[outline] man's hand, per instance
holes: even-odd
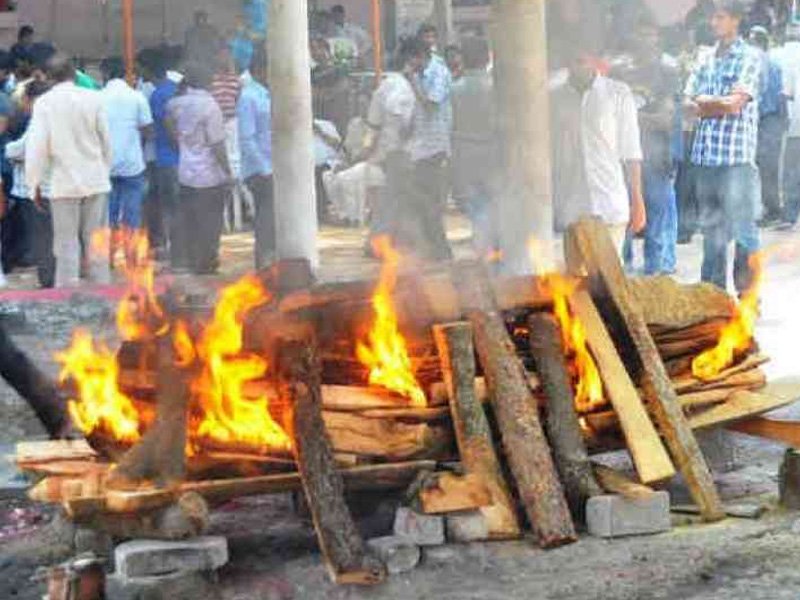
[[[646,210],[644,200],[641,193],[633,193],[631,200],[631,212],[629,228],[632,234],[639,234],[645,229],[647,222]]]
[[[35,208],[41,212],[45,212],[42,201],[41,192],[41,188],[37,187],[33,196],[33,201]]]

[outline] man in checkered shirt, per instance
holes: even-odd
[[[739,36],[739,28],[747,10],[740,0],[718,0],[710,23],[718,42],[713,51],[699,59],[687,84],[687,110],[698,119],[691,158],[695,173],[695,188],[701,211],[701,226],[704,237],[703,281],[714,283],[724,289],[727,282],[727,247],[732,238],[736,243],[736,257],[734,267],[734,283],[740,294],[750,286],[753,274],[751,262],[760,245],[757,223],[761,210],[761,190],[759,173],[756,164],[759,113],[757,101],[759,88],[761,63],[757,52]]]

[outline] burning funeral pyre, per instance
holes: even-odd
[[[567,274],[492,279],[480,264],[454,264],[438,271],[410,273],[388,238],[375,245],[383,264],[379,280],[314,286],[306,263],[283,263],[222,288],[215,299],[200,307],[171,292],[157,297],[145,237],[134,236],[135,260],[126,272],[129,288],[119,307],[117,323],[122,345],[116,351],[84,331],[76,331],[71,346],[56,356],[62,367],[62,384],[70,391],[69,414],[91,444],[70,456],[18,455],[20,467],[44,477],[31,493],[38,500],[62,503],[73,520],[110,523],[119,514],[129,515],[171,506],[191,492],[216,505],[241,495],[304,490],[325,561],[336,582],[373,583],[384,577],[381,567],[367,557],[344,501],[343,490],[405,489],[424,472],[426,485],[416,486],[420,511],[439,514],[476,508],[486,521],[487,539],[512,539],[522,532],[521,507],[538,543],[545,548],[572,542],[587,499],[604,491],[645,493],[681,472],[701,514],[709,521],[724,517],[720,500],[693,431],[724,426],[758,429],[756,416],[789,402],[759,393],[766,381],[754,336],[761,276],[738,304],[710,285],[681,286],[668,278],[627,280],[603,226],[592,220],[573,225],[566,238]],[[589,454],[624,448],[630,453],[638,481],[590,462]]]

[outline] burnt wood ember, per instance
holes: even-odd
[[[478,355],[484,371],[503,443],[504,450],[535,537],[540,546],[550,548],[574,542],[577,537],[561,483],[557,474],[549,446],[540,422],[537,405],[529,388],[525,371],[516,353],[502,317],[496,310],[492,291],[486,272],[478,265],[458,269],[459,295],[473,328]]]
[[[296,461],[324,560],[333,581],[340,583],[371,585],[379,583],[385,579],[385,569],[378,560],[366,555],[363,542],[356,528],[344,499],[344,483],[336,468],[334,456],[322,416],[320,369],[312,336],[308,335],[298,339],[282,339],[279,345],[277,365],[280,395],[290,400],[292,408],[292,437]]]
[[[715,521],[725,518],[725,512],[707,465],[680,405],[643,315],[630,291],[616,251],[604,226],[600,221],[594,219],[581,221],[568,229],[566,240],[566,254],[568,267],[573,274],[588,273],[591,295],[605,310],[605,321],[615,323],[617,348],[628,348],[632,358],[632,371],[637,377],[641,374],[642,386],[651,411],[686,481],[694,500],[706,521]]]
[[[562,341],[561,329],[554,316],[544,313],[537,313],[529,317],[530,342],[531,350],[547,401],[547,413],[545,424],[557,468],[574,518],[582,522],[585,517],[585,504],[588,499],[602,492],[593,474],[575,406],[575,400],[570,377],[565,360],[566,353]]]
[[[482,404],[476,396],[475,383],[475,353],[472,336],[472,329],[469,323],[461,322],[434,326],[434,334],[441,359],[444,376],[461,462],[468,473],[478,476],[488,488],[491,496],[491,504],[480,509],[486,521],[490,539],[511,539],[519,537],[521,533],[514,503],[497,457],[488,420]]]

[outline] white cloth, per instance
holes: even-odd
[[[155,138],[154,136],[144,140],[144,154],[145,162],[148,164],[155,162],[156,158]],[[138,87],[138,91],[142,93],[148,102],[148,107],[152,95],[155,89],[155,84],[150,81],[140,81]]]
[[[379,162],[384,160],[388,154],[406,149],[410,135],[410,131],[416,106],[416,96],[410,83],[401,73],[387,73],[372,96],[367,118],[369,126],[376,130],[378,137],[374,160]]]
[[[780,62],[783,68],[784,82],[784,93],[789,99],[788,104],[789,124],[787,133],[788,137],[800,137],[800,42],[793,41],[786,43],[780,56]]]
[[[376,165],[365,162],[361,162],[345,170],[336,172],[332,170],[323,173],[323,182],[331,204],[331,211],[336,217],[358,223],[361,227],[365,225],[367,208],[367,189],[385,186],[385,178],[382,170]]]
[[[26,146],[25,161],[27,186],[34,190],[50,177],[52,198],[80,198],[108,193],[111,188],[109,179],[112,156],[111,142],[101,94],[95,91],[80,88],[70,81],[59,83],[38,99],[34,106]]]
[[[579,99],[580,115],[569,114],[561,115],[569,120],[579,117],[579,135],[584,173],[573,173],[561,174],[569,179],[577,181],[585,177],[589,200],[588,207],[589,214],[599,217],[608,225],[627,224],[630,220],[630,200],[624,169],[625,161],[641,161],[643,157],[637,111],[633,95],[629,87],[623,83],[598,75],[588,90]],[[561,90],[556,90],[556,112],[571,106],[568,101],[571,94],[579,94],[566,82]],[[558,198],[562,202],[579,202],[572,194],[565,198]],[[573,217],[585,216],[569,210]],[[559,135],[559,131],[554,131],[554,135]],[[573,161],[577,166],[581,161]]]
[[[26,186],[25,169],[25,154],[26,142],[28,134],[27,130],[21,137],[16,140],[6,144],[6,158],[13,164],[13,184],[10,194],[16,198],[27,199],[34,199],[34,193]],[[46,176],[41,185],[40,190],[42,197],[50,199],[51,195],[51,190],[49,180]]]
[[[111,175],[115,177],[134,177],[142,174],[145,169],[144,151],[141,130],[154,124],[149,104],[144,94],[131,88],[123,79],[111,79],[102,91],[103,101],[112,143],[112,158]]]
[[[319,134],[315,133],[314,138],[314,147],[315,165],[318,167],[325,166],[329,166],[337,159],[339,155],[336,147],[330,144]],[[314,124],[327,138],[331,138],[337,145],[341,144],[341,137],[333,123],[329,121],[319,119],[315,119]]]

